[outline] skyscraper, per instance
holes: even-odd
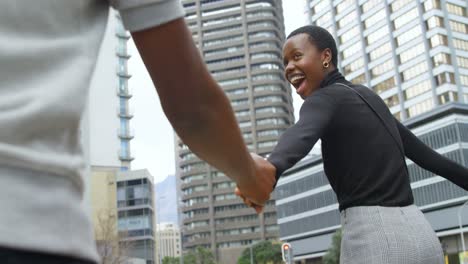
[[[422,141],[446,157],[468,167],[468,34],[467,2],[452,0],[399,0],[393,1],[385,0],[344,0],[340,1],[322,0],[307,0],[311,23],[327,28],[334,36],[338,44],[339,68],[349,81],[367,85],[382,97],[392,113],[414,132]],[[326,179],[321,158],[315,157],[300,162],[280,179],[276,191],[280,237],[292,244],[296,260],[305,263],[321,263],[319,259],[325,254],[331,242],[332,234],[341,226],[336,197]],[[466,191],[440,177],[422,169],[407,159],[410,178],[416,205],[422,210],[439,237],[449,263],[457,263],[461,246],[459,235],[458,212],[461,212],[462,226],[468,225],[468,210],[459,211],[468,200]]]
[[[222,87],[230,99],[247,145],[250,151],[265,155],[271,152],[282,132],[294,122],[290,87],[283,76],[283,69],[281,51],[284,35],[282,2],[278,0],[243,1],[182,0],[186,13],[186,20],[195,41],[211,73]],[[235,185],[225,176],[197,158],[180,140],[176,138],[177,156],[177,174],[181,192],[183,224],[184,248],[190,249],[200,246],[210,248],[216,255],[220,263],[235,263],[243,248],[262,239],[277,238],[276,214],[273,201],[266,207],[265,214],[259,218],[252,209],[247,208],[233,193]]]

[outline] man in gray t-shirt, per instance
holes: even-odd
[[[228,100],[220,88],[211,77],[196,48],[183,18],[184,12],[178,0],[60,0],[23,1],[13,0],[3,0],[0,4],[0,183],[2,187],[0,194],[0,263],[92,263],[99,262],[93,239],[91,224],[82,207],[84,162],[81,151],[79,135],[79,123],[87,95],[91,76],[103,36],[110,5],[120,12],[124,25],[131,33],[138,49],[157,89],[165,114],[184,143],[188,145],[195,154],[223,172],[235,181],[242,192],[249,200],[262,206],[268,199],[275,179],[267,176],[264,170],[266,165],[262,159],[250,156],[245,146]]]

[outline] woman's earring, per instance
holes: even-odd
[[[326,68],[328,68],[330,65],[330,63],[325,61],[323,63],[323,67]]]

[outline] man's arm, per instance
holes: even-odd
[[[166,24],[141,31],[131,33],[136,45],[157,90],[164,112],[177,133],[184,143],[198,156],[223,172],[237,183],[249,198],[256,202],[262,203],[268,199],[270,193],[262,193],[256,188],[255,165],[246,147],[228,98],[210,75],[193,41],[190,33],[183,19],[177,19]]]

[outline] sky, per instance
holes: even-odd
[[[174,133],[161,108],[159,100],[156,91],[136,48],[133,41],[129,41],[128,51],[132,56],[129,61],[128,67],[132,77],[129,81],[129,86],[133,91],[133,96],[130,102],[135,111],[134,117],[131,121],[131,125],[135,132],[135,137],[131,143],[131,151],[135,159],[132,163],[132,169],[148,169],[153,176],[156,183],[163,181],[169,175],[175,174],[175,162]],[[303,25],[307,24],[307,17],[304,12],[306,3],[305,0],[283,0],[286,34]],[[303,100],[293,92],[293,98],[296,120],[298,119],[298,111]]]

